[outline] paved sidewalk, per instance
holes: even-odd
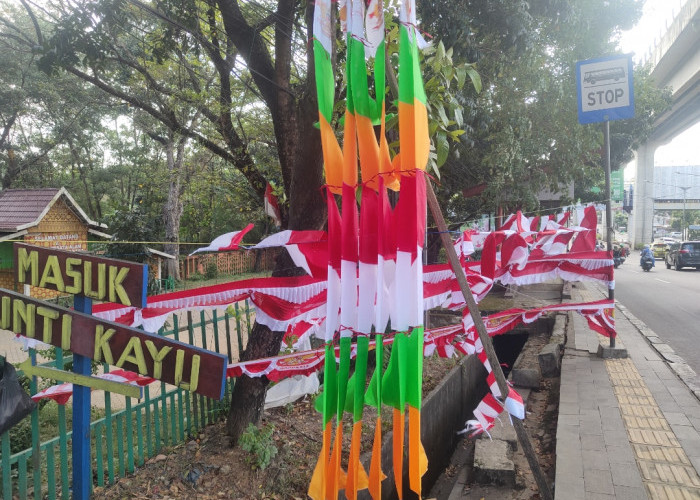
[[[584,318],[574,312],[570,315],[565,356],[562,361],[559,415],[557,431],[555,494],[556,500],[597,499],[700,499],[700,390],[690,382],[696,375],[682,360],[647,327],[619,304],[615,312],[618,347],[625,348],[630,356],[625,359],[603,359],[597,356],[598,345],[609,346],[609,340],[590,330]],[[607,296],[607,292],[592,284],[576,283],[572,290],[572,302],[598,300]]]

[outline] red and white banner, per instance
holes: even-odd
[[[483,318],[489,336],[500,335],[513,329],[520,323],[532,323],[545,314],[558,311],[574,311],[579,313],[587,319],[591,328],[605,336],[616,336],[613,313],[614,300],[604,299],[598,301],[586,303],[565,303],[545,306],[528,310],[520,309],[511,309],[492,314]],[[463,326],[467,342],[474,346],[479,340],[473,320],[469,311],[465,309],[463,316]],[[472,352],[480,352],[480,349],[476,349]]]
[[[568,303],[546,306],[530,310],[512,309],[493,314],[484,318],[485,325],[490,336],[499,335],[511,330],[521,323],[531,323],[546,313],[560,311],[576,311],[586,317],[591,328],[605,335],[614,334],[614,320],[612,316],[613,301],[607,299],[589,303]],[[442,357],[452,357],[459,351],[466,355],[477,354],[489,373],[489,385],[496,396],[500,394],[484,351],[470,315],[466,313],[462,323],[425,331],[424,355],[429,356],[435,353]],[[317,349],[244,362],[233,363],[228,366],[227,375],[233,377],[244,375],[252,377],[266,376],[274,381],[295,375],[308,375],[323,367],[324,349]],[[323,325],[317,320],[309,322],[299,322],[287,333],[301,338],[308,329],[319,329]],[[384,346],[393,343],[393,336],[387,335],[383,340]],[[370,342],[370,349],[374,346],[374,342]],[[51,388],[54,393],[59,389]],[[336,348],[336,356],[340,355]],[[111,373],[118,374],[119,370]]]
[[[495,280],[504,285],[526,285],[546,282],[559,278],[569,282],[586,281],[596,281],[604,283],[610,288],[614,288],[613,259],[611,253],[590,251],[555,255],[531,256],[523,267],[512,265],[497,270]]]
[[[256,306],[256,320],[276,331],[286,331],[289,326],[304,321],[318,325],[326,318],[327,282],[310,276],[296,277],[257,278],[162,294],[148,297],[146,308],[141,309],[110,303],[94,304],[92,315],[134,327],[142,326],[146,331],[154,332],[163,326],[169,315],[181,311],[211,309],[223,310],[237,302],[248,299]],[[448,264],[425,266],[423,288],[423,309],[430,309],[438,306],[454,309],[462,308],[465,301],[454,274]],[[473,270],[478,268],[478,263],[467,263],[467,277],[476,301],[480,301],[492,287],[493,282]]]
[[[320,348],[255,360],[229,364],[227,370],[227,377],[234,377],[245,375],[252,377],[267,376],[272,382],[296,375],[308,375],[323,368],[324,358],[324,348]],[[425,331],[424,355],[428,357],[437,352],[440,357],[451,357],[455,351],[451,344],[454,340],[456,335],[462,331],[461,325],[457,324]],[[383,340],[383,345],[391,345],[394,340],[393,335],[387,335]],[[352,343],[351,359],[356,356],[356,343]],[[369,349],[374,349],[376,343],[372,340],[369,344]],[[336,358],[339,358],[339,347],[335,347]]]
[[[276,331],[285,331],[289,325],[302,321],[311,321],[325,316],[326,282],[307,276],[300,277],[284,277],[256,278],[157,295],[148,297],[146,308],[141,309],[111,303],[95,304],[93,308],[93,315],[101,318],[135,327],[142,326],[146,331],[155,332],[159,330],[171,314],[182,311],[197,311],[205,309],[216,309],[223,310],[237,302],[248,299],[256,306],[256,320]]]
[[[500,398],[501,396],[501,392],[495,377],[494,373],[492,371],[488,373],[487,378],[487,383],[489,386],[491,392],[495,397]]]

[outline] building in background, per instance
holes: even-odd
[[[13,241],[21,241],[28,244],[70,251],[88,251],[87,243],[90,237],[112,238],[103,232],[107,227],[90,219],[65,188],[43,188],[41,189],[11,189],[0,192],[0,287],[15,290]],[[52,298],[57,292],[32,287],[30,295],[40,298]]]

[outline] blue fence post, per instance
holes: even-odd
[[[91,388],[74,384],[73,391],[72,451],[73,469],[73,499],[78,500],[88,500],[90,496],[90,488],[92,479],[90,468],[91,463],[90,454],[90,422]],[[73,353],[73,373],[85,375],[91,375],[91,358]],[[92,299],[81,295],[74,295],[74,310],[87,314],[92,314]]]

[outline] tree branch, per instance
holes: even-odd
[[[239,50],[259,90],[264,101],[274,117],[276,117],[278,108],[277,95],[279,88],[278,81],[275,74],[275,68],[263,38],[259,34],[245,19],[239,7],[237,0],[217,0],[221,12],[225,30],[228,37]]]
[[[44,40],[39,24],[35,15],[33,11],[25,0],[19,0],[22,4],[27,12],[31,20],[35,30],[37,37],[37,41],[39,45],[43,45]]]
[[[172,131],[193,139],[223,159],[229,162],[244,175],[258,195],[263,198],[267,181],[255,166],[252,160],[247,153],[243,144],[233,130],[229,136],[224,138],[231,151],[229,151],[179,122],[174,112],[170,109],[163,111],[157,109],[150,104],[111,86],[96,76],[90,75],[72,66],[64,68],[72,74],[90,83],[111,95],[120,99],[145,112],[162,123]]]

